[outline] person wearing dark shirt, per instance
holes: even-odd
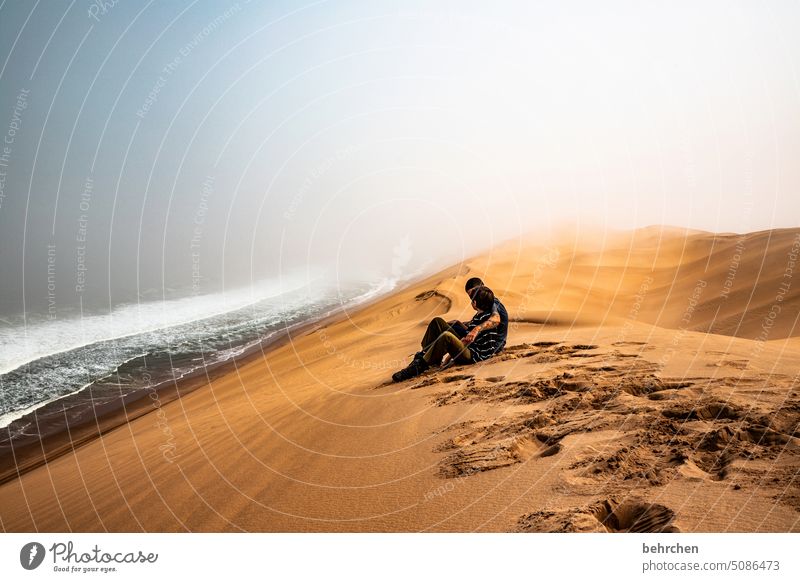
[[[508,314],[506,309],[500,300],[495,297],[492,313],[489,319],[481,325],[481,329],[477,333],[495,328],[498,335],[498,345],[497,349],[494,353],[498,353],[505,347],[508,329]],[[484,285],[483,281],[477,277],[473,277],[468,280],[465,286],[465,291],[471,297],[474,290]]]
[[[488,359],[500,351],[504,345],[507,329],[507,312],[505,316],[505,329],[501,328],[502,320],[500,309],[505,313],[505,308],[495,299],[494,294],[489,288],[482,285],[474,285],[466,289],[472,300],[472,305],[476,312],[475,316],[467,323],[455,322],[448,323],[439,317],[432,319],[422,341],[422,351],[418,352],[409,366],[395,373],[392,377],[395,382],[406,380],[422,373],[432,365],[439,365],[445,357],[459,364],[468,364]]]

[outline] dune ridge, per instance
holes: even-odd
[[[800,329],[800,284],[796,283],[800,228],[738,235],[651,227],[582,240],[566,238],[553,242],[511,241],[321,326],[295,335],[288,343],[238,363],[234,370],[161,407],[158,421],[148,413],[0,486],[0,522],[5,531],[556,531],[800,531]],[[398,385],[387,382],[391,372],[408,362],[430,317],[467,318],[470,310],[462,284],[474,274],[485,279],[507,306],[512,319],[507,350],[484,364],[435,370]],[[165,424],[176,446],[172,460],[161,455]]]

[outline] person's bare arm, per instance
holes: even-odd
[[[473,342],[481,332],[497,327],[501,322],[499,313],[495,311],[488,319],[475,327],[463,338],[462,342],[467,345]]]

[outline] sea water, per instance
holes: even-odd
[[[393,280],[383,279],[375,283],[354,283],[347,286],[298,281],[267,282],[247,288],[229,292],[118,306],[107,313],[84,314],[55,320],[25,316],[22,322],[3,321],[0,325],[0,428],[7,426],[12,435],[35,429],[18,420],[28,413],[60,399],[65,402],[64,414],[69,415],[67,395],[90,390],[92,403],[96,406],[169,382],[215,367],[259,347],[296,326],[322,318],[338,310],[352,307],[388,292],[398,283]]]

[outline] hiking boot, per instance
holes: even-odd
[[[429,367],[426,361],[422,358],[415,358],[407,367],[393,374],[392,378],[394,382],[400,382],[412,378],[421,374]]]

